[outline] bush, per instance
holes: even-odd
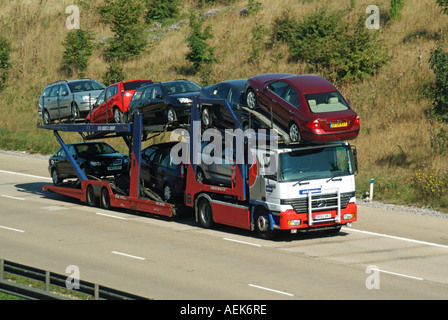
[[[294,22],[287,16],[276,20],[273,29],[275,38],[289,43],[291,56],[295,59],[309,63],[314,71],[322,72],[329,78],[335,81],[345,82],[361,80],[368,75],[374,74],[379,68],[388,62],[389,56],[381,49],[381,43],[377,38],[378,32],[365,28],[364,17],[360,17],[355,23],[348,23],[342,12],[328,13],[325,9],[321,9],[301,22]]]
[[[106,86],[108,86],[114,83],[120,82],[124,80],[125,78],[125,74],[123,70],[119,65],[117,62],[112,62],[109,66],[108,70],[107,70],[103,76],[102,81]]]
[[[142,21],[142,14],[144,7],[142,1],[136,0],[106,0],[105,5],[100,7],[99,10],[105,20],[111,24],[111,29],[115,34],[113,38],[108,41],[108,46],[105,51],[105,55],[108,60],[120,60],[122,61],[131,59],[135,57],[143,51],[147,44],[147,40],[143,32],[144,28],[144,25]]]
[[[3,37],[0,36],[0,91],[2,91],[6,85],[8,79],[8,75],[10,67],[11,67],[10,60],[10,52],[11,50],[10,45],[7,39]]]
[[[390,5],[389,13],[391,21],[392,20],[398,20],[400,17],[401,19],[401,12],[404,6],[404,1],[402,0],[391,0]]]
[[[162,22],[169,19],[174,19],[178,18],[180,11],[180,0],[173,0],[169,1],[163,0],[155,0],[148,2],[148,10],[146,16],[146,23],[158,22]]]
[[[63,44],[65,48],[63,55],[62,66],[62,70],[70,76],[76,71],[81,72],[85,71],[87,67],[87,63],[92,53],[93,47],[93,37],[91,33],[80,29],[69,31]]]
[[[438,120],[446,122],[448,119],[448,53],[445,52],[443,45],[439,43],[435,50],[431,51],[429,62],[431,68],[435,74],[435,81],[430,85],[428,90],[428,94],[432,102],[431,115]]]
[[[190,34],[186,40],[190,51],[187,53],[186,58],[188,61],[192,62],[194,71],[198,71],[205,66],[215,63],[216,59],[214,55],[214,48],[206,42],[213,37],[211,33],[211,28],[212,27],[208,26],[203,29],[203,21],[197,15],[193,13],[190,17]]]

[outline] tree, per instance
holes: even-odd
[[[213,37],[211,33],[211,28],[212,27],[208,26],[203,29],[203,20],[194,13],[190,15],[190,34],[186,40],[188,44],[190,51],[187,53],[186,58],[189,61],[193,63],[193,70],[198,71],[204,67],[212,64],[216,62],[216,59],[214,55],[214,48],[206,42]]]
[[[132,59],[143,51],[147,44],[147,40],[143,32],[144,28],[144,25],[142,21],[142,14],[144,7],[143,2],[138,0],[106,0],[105,5],[100,7],[99,9],[105,20],[111,24],[111,29],[114,33],[114,37],[108,42],[108,46],[105,51],[105,55],[108,60],[119,60],[123,61]]]
[[[447,122],[448,120],[448,53],[444,50],[444,46],[439,43],[436,49],[432,51],[430,57],[429,61],[431,69],[435,72],[435,80],[430,87],[429,94],[432,101],[432,106],[431,115],[435,118],[442,121]]]
[[[77,71],[82,73],[86,70],[88,61],[92,53],[93,47],[93,35],[89,32],[79,29],[75,30],[69,31],[63,44],[65,48],[63,55],[62,70],[70,76]]]
[[[10,61],[10,53],[11,49],[9,43],[7,39],[1,36],[0,37],[0,91],[2,91],[6,85],[7,79],[8,81],[8,76],[9,70],[11,66]]]
[[[180,4],[181,4],[180,0],[169,0],[171,1],[163,0],[154,0],[148,2],[148,10],[146,16],[146,22],[151,23],[156,21],[158,22],[162,22],[168,19],[174,19],[178,17],[180,13]]]

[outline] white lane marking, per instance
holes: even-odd
[[[113,215],[102,213],[97,212],[96,214],[98,215],[112,218],[124,220],[127,220],[127,218],[123,217],[121,217]]]
[[[22,201],[26,199],[18,197],[6,195],[1,194],[3,195],[0,196],[7,198],[17,200],[22,200]]]
[[[441,248],[448,249],[448,245],[444,245],[435,243],[418,240],[401,237],[384,234],[373,232],[355,229],[349,228],[343,228],[347,231],[351,231],[372,235],[377,236],[384,237],[397,240],[405,241],[418,244],[424,245],[437,247]]]
[[[111,253],[119,255],[128,257],[140,260],[146,260],[145,258],[133,255],[120,252],[116,251],[111,251]]]
[[[389,274],[403,277],[408,278],[410,278],[416,280],[420,280],[420,281],[424,280],[423,278],[412,276],[407,275],[399,273],[389,271],[378,269],[378,271]]]
[[[49,180],[51,181],[52,179],[48,177],[44,177],[35,175],[21,173],[17,172],[2,170],[0,170],[0,173],[4,173],[11,174],[19,175],[33,178]]]
[[[285,295],[289,296],[293,296],[295,295],[285,292],[276,290],[269,288],[256,285],[252,284],[248,284],[248,286],[260,289],[269,291]]]
[[[223,238],[223,240],[225,240],[239,243],[253,246],[262,247],[262,245],[249,242],[239,240],[228,238]]]
[[[9,227],[4,226],[0,226],[0,228],[12,231],[23,233],[26,231],[18,229],[17,229]]]

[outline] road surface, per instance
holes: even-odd
[[[448,219],[371,208],[359,206],[357,222],[351,227],[344,227],[337,236],[328,236],[320,232],[294,235],[282,234],[277,240],[269,241],[258,238],[255,233],[225,226],[210,230],[198,227],[191,215],[173,220],[160,217],[91,207],[64,196],[42,191],[42,186],[52,183],[47,169],[48,159],[0,152],[0,258],[66,275],[67,267],[74,265],[80,269],[80,279],[158,300],[229,300],[366,299],[448,299]]]

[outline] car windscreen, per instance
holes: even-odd
[[[138,80],[140,81],[135,81],[127,82],[123,83],[124,90],[127,91],[131,90],[135,90],[143,86],[145,86],[153,83],[153,81],[149,80]]]
[[[75,146],[78,155],[82,157],[95,155],[116,153],[114,152],[116,152],[112,147],[107,144],[103,143],[90,143],[86,144],[80,144]]]
[[[167,94],[176,94],[180,93],[191,92],[200,91],[201,87],[195,83],[190,81],[180,81],[176,82],[173,82],[162,84],[164,91]]]
[[[279,176],[278,174],[279,181],[285,182],[300,181],[312,179],[318,179],[331,178],[350,174],[350,160],[348,148],[343,146],[336,146],[334,147],[320,147],[302,150],[295,150],[279,154]]]
[[[339,111],[348,110],[349,108],[340,93],[336,91],[330,92],[317,93],[309,94],[305,94],[305,98],[307,102],[311,112],[315,113],[319,113]]]
[[[102,90],[106,87],[104,85],[96,81],[82,80],[84,81],[79,81],[69,82],[68,85],[69,86],[72,93],[97,90]]]

